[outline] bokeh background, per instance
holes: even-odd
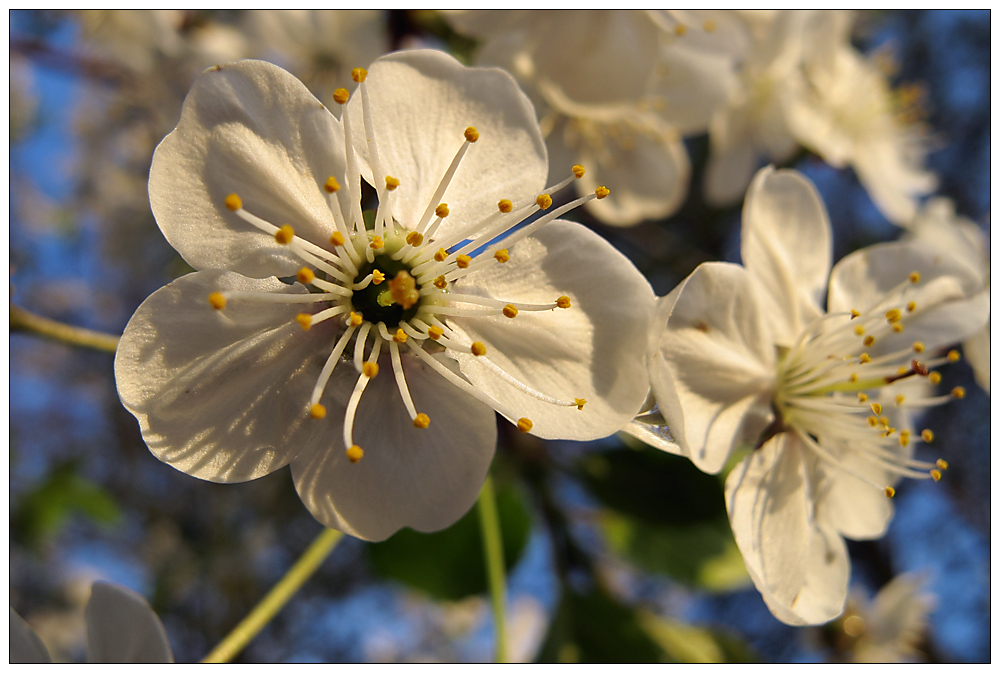
[[[289,69],[321,97],[347,81],[346,71],[389,50],[422,46],[445,49],[468,61],[477,46],[432,12],[394,10],[293,16],[239,12],[10,12],[10,287],[12,304],[67,323],[118,334],[144,297],[189,269],[161,237],[149,210],[145,187],[152,150],[175,125],[190,82],[204,67],[246,56],[269,59]],[[82,609],[94,578],[117,582],[141,592],[163,620],[178,661],[196,661],[206,654],[285,572],[320,529],[296,496],[287,469],[243,485],[222,486],[195,480],[153,459],[115,393],[111,354],[70,347],[18,331],[10,336],[10,604],[38,631],[58,661],[84,659]],[[503,422],[493,473],[498,486],[509,576],[508,619],[514,657],[530,661],[846,661],[857,657],[862,639],[840,620],[824,627],[792,628],[774,620],[746,576],[726,520],[720,480],[624,436],[587,444],[546,442],[513,431]],[[449,530],[432,536],[405,531],[378,545],[346,538],[298,596],[241,655],[239,661],[489,661],[493,636],[475,511]],[[877,623],[868,601],[901,573],[914,588],[913,618],[924,627],[910,658],[919,661],[983,662],[990,658],[990,402],[962,361],[948,369],[949,381],[967,387],[966,399],[934,410],[924,424],[935,428],[937,453],[952,465],[942,482],[904,482],[898,487],[896,516],[884,539],[849,544],[853,563],[851,612]],[[990,15],[989,11],[873,12],[858,17],[852,40],[863,53],[891,45],[900,67],[895,81],[922,84],[934,149],[927,161],[959,213],[990,230]],[[711,209],[699,194],[709,143],[704,135],[684,139],[694,167],[691,192],[674,217],[626,229],[605,227],[580,209],[569,215],[591,226],[634,260],[662,296],[703,260],[738,261],[739,207]],[[883,219],[854,175],[802,152],[791,164],[815,181],[831,213],[837,258],[865,244],[897,238],[901,231]]]

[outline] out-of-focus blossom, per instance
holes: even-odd
[[[982,329],[988,317],[988,299],[972,270],[917,242],[879,244],[844,257],[830,272],[831,236],[826,211],[812,184],[796,172],[765,169],[752,182],[743,211],[742,254],[745,267],[723,263],[703,264],[660,304],[661,326],[651,364],[651,381],[656,401],[676,444],[662,442],[661,448],[687,456],[704,471],[719,472],[739,448],[753,449],[726,479],[726,498],[732,528],[750,575],[774,615],[790,624],[823,623],[841,613],[847,593],[849,561],[843,538],[866,539],[882,536],[892,515],[893,484],[901,477],[940,479],[947,464],[912,459],[914,445],[932,441],[934,433],[912,431],[910,413],[965,395],[961,387],[941,396],[931,392],[942,376],[933,369],[955,358],[938,351]],[[826,312],[821,304],[829,275]]]
[[[843,617],[834,626],[844,636],[838,639],[839,648],[847,651],[849,660],[858,663],[903,663],[917,661],[917,648],[927,627],[929,614],[934,610],[935,597],[923,589],[924,580],[918,575],[904,574],[896,577],[883,587],[871,601],[853,594],[849,596]]]
[[[190,475],[232,483],[257,478],[289,464],[302,501],[326,525],[365,539],[384,539],[403,526],[429,531],[449,526],[473,504],[492,459],[496,438],[494,409],[526,431],[545,438],[592,439],[609,435],[630,421],[646,397],[645,344],[654,297],[649,284],[629,261],[598,236],[578,224],[555,219],[572,208],[608,195],[605,189],[555,208],[550,195],[585,173],[579,165],[560,183],[545,190],[546,153],[532,107],[510,76],[500,70],[466,68],[440,51],[409,51],[380,58],[368,72],[355,69],[356,93],[335,92],[344,114],[338,120],[292,75],[264,61],[245,61],[209,70],[196,81],[176,129],[156,150],[148,188],[153,211],[164,236],[196,271],[157,291],[138,309],[123,334],[115,365],[119,393],[155,456]],[[368,225],[361,210],[361,180],[374,187],[379,207]]]
[[[163,625],[142,596],[127,588],[104,582],[95,582],[85,610],[87,633],[87,658],[89,663],[173,663],[173,655]],[[10,622],[10,663],[51,663],[50,653],[33,629],[11,608],[9,612]]]

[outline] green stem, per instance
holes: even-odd
[[[334,529],[324,529],[291,568],[251,612],[203,659],[201,663],[227,663],[240,653],[246,646],[270,621],[319,567],[336,546],[344,534]]]
[[[496,646],[495,659],[497,663],[507,663],[506,639],[505,601],[506,591],[504,558],[500,524],[492,478],[488,476],[482,488],[478,502],[484,552],[495,624],[495,638]]]
[[[11,304],[10,309],[10,331],[27,331],[71,345],[81,346],[114,353],[117,348],[120,336],[114,335],[69,325],[37,315]]]

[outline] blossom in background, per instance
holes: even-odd
[[[859,663],[901,663],[917,661],[917,645],[921,642],[927,627],[929,614],[933,611],[936,602],[934,596],[925,591],[923,578],[913,574],[904,574],[894,578],[879,591],[871,601],[853,594],[849,596],[843,617],[835,623],[842,636],[838,639],[840,648],[848,651],[850,660]]]
[[[635,414],[649,390],[643,355],[654,296],[648,283],[628,260],[584,226],[556,219],[571,208],[607,195],[605,188],[556,209],[550,196],[585,173],[582,166],[566,167],[567,179],[546,189],[546,152],[531,105],[508,74],[495,69],[466,68],[440,51],[409,51],[389,55],[353,73],[357,90],[338,89],[332,98],[344,111],[338,120],[289,73],[263,61],[245,61],[208,70],[194,83],[176,128],[155,151],[149,187],[152,210],[167,240],[196,271],[155,292],[135,313],[123,336],[114,365],[120,398],[136,417],[153,455],[190,475],[218,482],[238,482],[263,476],[289,463],[302,501],[323,524],[365,539],[384,539],[404,525],[430,532],[456,521],[475,501],[496,447],[495,409],[526,432],[546,438],[591,439],[613,434]],[[377,196],[379,206],[369,222],[362,211],[362,178]]]
[[[903,238],[921,241],[965,264],[969,265],[989,296],[990,278],[989,241],[983,230],[970,219],[957,215],[953,201],[943,197],[938,197],[928,201],[913,222],[907,225],[907,231]],[[990,393],[990,321],[986,322],[985,328],[962,341],[963,352],[974,373],[977,382],[986,392]]]
[[[173,663],[173,655],[163,625],[142,596],[126,588],[105,582],[95,582],[85,610],[87,633],[87,659],[89,663]],[[10,663],[51,663],[50,653],[33,629],[11,608],[9,612],[10,622]]]
[[[813,186],[797,172],[764,169],[749,188],[743,212],[742,255],[745,267],[724,263],[704,263],[659,304],[650,374],[655,400],[675,442],[654,442],[663,449],[685,455],[706,472],[719,472],[739,448],[752,449],[726,479],[726,499],[732,529],[750,575],[774,615],[790,624],[822,623],[843,611],[850,565],[843,538],[866,539],[882,536],[893,513],[889,500],[898,477],[939,479],[947,464],[912,459],[914,446],[934,439],[931,430],[913,431],[911,413],[965,395],[961,387],[939,396],[932,392],[942,376],[934,369],[959,355],[939,350],[982,329],[988,317],[988,297],[971,269],[917,242],[881,244],[850,254],[830,271],[831,237],[826,211]],[[829,275],[826,312],[821,304]]]

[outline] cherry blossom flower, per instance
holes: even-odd
[[[393,53],[354,73],[356,90],[337,89],[332,99],[343,111],[338,120],[289,73],[262,61],[244,61],[206,71],[196,82],[184,105],[179,124],[155,151],[149,185],[153,213],[166,238],[196,271],[155,292],[132,316],[115,359],[119,393],[155,456],[190,475],[220,483],[255,479],[289,464],[301,500],[323,524],[365,539],[382,540],[403,526],[431,532],[452,524],[473,504],[487,472],[496,444],[495,411],[538,437],[586,440],[609,435],[630,421],[649,390],[643,354],[654,296],[648,283],[629,261],[589,229],[557,218],[574,207],[609,194],[605,187],[557,209],[550,196],[584,174],[583,166],[566,167],[567,179],[546,189],[547,155],[531,104],[508,74],[496,69],[467,68],[439,51]],[[377,197],[377,211],[366,220],[362,202]]]
[[[759,173],[749,189],[743,213],[742,255],[745,267],[726,263],[704,263],[660,303],[651,364],[651,382],[656,402],[672,438],[657,442],[654,433],[635,433],[663,449],[685,455],[706,472],[718,472],[742,449],[751,450],[726,478],[726,498],[732,529],[750,575],[774,615],[790,624],[822,623],[841,613],[847,592],[849,561],[843,538],[868,539],[882,536],[892,515],[893,486],[900,477],[940,479],[948,464],[913,459],[914,446],[933,441],[933,432],[914,430],[912,413],[965,395],[960,386],[940,395],[932,391],[942,378],[935,368],[957,358],[957,352],[942,353],[943,348],[981,329],[988,317],[988,298],[970,268],[916,242],[879,244],[844,257],[830,272],[831,236],[826,211],[813,186],[797,172],[766,169]],[[821,303],[829,279],[825,312]]]

